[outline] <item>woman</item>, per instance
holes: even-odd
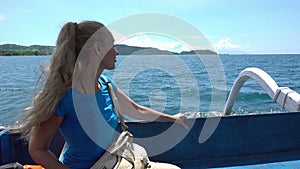
[[[115,69],[115,62],[118,52],[113,45],[114,41],[112,35],[103,24],[93,21],[85,21],[78,24],[69,22],[64,25],[59,34],[56,45],[56,48],[51,60],[50,66],[45,70],[47,75],[41,90],[36,96],[33,101],[32,106],[26,114],[24,120],[24,124],[21,129],[25,137],[29,139],[29,152],[34,161],[39,164],[48,169],[81,168],[90,168],[101,156],[112,142],[113,136],[113,130],[117,127],[118,119],[114,111],[110,97],[104,80],[100,76],[104,69]],[[112,83],[118,99],[122,113],[140,119],[150,121],[175,122],[187,128],[184,122],[185,116],[180,114],[171,116],[139,105],[126,96],[114,83],[111,79],[107,77]],[[60,162],[49,150],[48,146],[51,139],[59,128],[66,141],[67,145]],[[95,117],[102,115],[102,122]],[[92,136],[90,130],[96,130]]]

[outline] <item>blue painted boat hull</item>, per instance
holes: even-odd
[[[199,137],[204,124],[208,119],[210,122],[219,121],[218,117],[188,119],[186,123],[190,126],[190,130],[186,130],[178,125],[172,125],[172,123],[161,123],[153,122],[149,123],[127,122],[130,131],[135,137],[135,142],[144,146],[147,150],[151,160],[156,161],[173,163],[183,168],[191,169],[196,168],[270,168],[278,167],[281,168],[300,168],[300,133],[298,130],[300,126],[300,113],[297,112],[293,113],[268,114],[256,115],[230,116],[222,117],[216,129],[210,137],[204,143],[199,143]],[[26,145],[24,141],[19,139],[19,135],[6,133],[1,136],[1,164],[18,161],[22,164],[34,163],[28,154]],[[51,144],[51,150],[58,156],[63,145],[64,141],[58,132]]]

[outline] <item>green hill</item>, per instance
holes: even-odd
[[[216,55],[217,53],[213,51],[209,50],[194,50],[190,51],[183,51],[180,53],[178,54],[181,55],[192,55],[196,54],[203,55]]]
[[[129,46],[125,45],[118,45],[114,46],[116,47],[120,55],[175,55],[173,54],[177,55],[177,53],[172,52],[165,50],[160,50],[156,48],[144,47]]]

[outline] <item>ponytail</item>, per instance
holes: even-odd
[[[72,87],[72,77],[74,69],[75,64],[78,56],[82,48],[89,38],[99,29],[104,25],[100,23],[92,21],[85,21],[78,24],[71,22],[66,23],[62,28],[57,38],[56,47],[51,59],[50,66],[43,69],[42,78],[41,80],[44,80],[41,85],[42,86],[41,90],[37,93],[33,99],[31,108],[25,113],[23,121],[17,130],[23,133],[24,138],[29,139],[32,129],[39,127],[40,123],[46,120],[53,115],[57,105],[64,94],[68,90]]]

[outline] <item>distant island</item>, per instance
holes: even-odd
[[[195,54],[204,55],[216,55],[217,53],[213,51],[209,50],[199,50],[183,51],[179,53],[173,52],[166,50],[161,50],[156,48],[148,47],[144,47],[130,46],[118,44],[119,45],[115,45],[115,46],[119,52],[120,55],[191,55]],[[54,46],[49,46],[35,45],[27,46],[12,44],[2,44],[4,45],[0,45],[0,56],[28,56],[37,55],[35,56],[43,55],[43,56],[52,54],[55,48]]]
[[[0,56],[8,56],[25,55],[23,56],[32,55],[51,55],[54,49],[54,46],[45,46],[37,45],[25,46],[13,44],[2,44],[4,45],[0,45]]]

